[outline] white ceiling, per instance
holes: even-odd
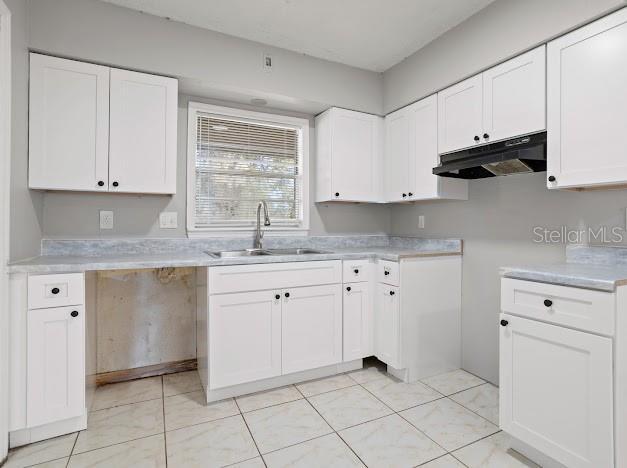
[[[394,65],[489,4],[495,0],[175,0],[103,0],[108,2],[199,27],[365,69],[382,72]]]

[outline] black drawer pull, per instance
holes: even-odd
[[[285,298],[289,298],[290,297],[290,293],[288,292],[287,292],[284,294]]]
[[[354,273],[357,274],[359,273],[359,269],[354,269]]]
[[[545,299],[544,302],[543,302],[546,307],[551,307],[553,303],[551,300],[547,299]]]
[[[279,300],[280,299],[280,295],[278,294],[276,294],[275,297],[276,300]]]
[[[72,311],[70,315],[73,317],[77,317],[79,315],[78,311]]]
[[[500,325],[504,327],[507,326],[509,322],[506,320],[501,320],[500,323]]]
[[[396,295],[395,294],[395,292],[393,291],[391,291],[389,292],[390,296]]]
[[[389,275],[391,273],[387,270],[385,270],[384,273],[385,276]]]
[[[56,295],[57,294],[61,291],[60,290],[58,287],[54,287],[51,289],[51,293]]]
[[[352,288],[350,286],[346,288],[346,291],[350,292]]]

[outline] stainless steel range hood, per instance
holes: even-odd
[[[546,171],[546,132],[541,132],[508,140],[471,148],[452,153],[440,155],[440,165],[433,169],[433,174],[444,177],[467,179],[475,179],[530,172],[539,172]]]

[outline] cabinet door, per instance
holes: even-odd
[[[399,288],[394,286],[378,283],[377,286],[375,304],[375,328],[374,332],[375,344],[374,352],[376,357],[383,362],[395,368],[401,368],[400,359],[400,317]]]
[[[85,321],[84,306],[74,306],[32,310],[28,310],[27,329],[27,426],[32,427],[78,416],[85,414],[85,340],[84,335]]]
[[[404,108],[385,117],[385,128],[386,136],[385,141],[386,149],[385,154],[384,177],[385,197],[387,201],[407,201],[410,184],[409,177],[410,137],[409,133],[410,129],[410,113]]]
[[[110,139],[109,181],[111,191],[143,193],[159,193],[174,194],[176,189],[177,131],[177,95],[178,85],[176,79],[111,68]]]
[[[381,133],[382,121],[380,117],[368,114],[340,109],[332,109],[332,122],[331,126],[332,136],[332,190],[340,195],[335,199],[351,201],[378,201],[380,189],[380,170],[378,162],[382,148]]]
[[[338,363],[342,361],[342,300],[341,285],[332,285],[295,288],[283,291],[282,320],[282,362],[283,374],[297,372]]]
[[[483,133],[481,137],[481,142],[489,142],[511,138],[517,136],[541,131],[545,129],[546,97],[545,46],[541,46],[504,63],[490,69],[483,73]]]
[[[569,467],[580,468],[613,467],[613,414],[612,343],[611,339],[527,319],[503,314],[500,319],[508,321],[507,326],[500,326],[500,425],[503,430]]]
[[[547,108],[547,176],[554,176],[556,181],[548,182],[549,188],[627,184],[627,152],[625,148],[624,135],[627,124],[627,94],[624,87],[627,82],[627,10],[623,9],[550,42],[547,51],[547,89],[548,95]]]
[[[349,361],[358,359],[372,355],[372,326],[371,322],[372,302],[372,296],[370,292],[370,283],[366,282],[352,283],[344,286],[343,313],[343,361]]]
[[[41,189],[108,191],[109,111],[109,68],[97,65],[36,54],[30,54],[29,146],[29,187]]]
[[[480,144],[479,138],[482,134],[483,125],[482,120],[482,75],[477,75],[444,90],[438,93],[438,150],[440,154],[454,151]]]
[[[209,388],[214,389],[277,376],[281,375],[281,298],[279,291],[267,291],[239,293],[209,296]]]
[[[437,120],[438,116],[436,94],[413,104],[408,108],[410,116],[409,138],[410,144],[410,154],[408,172],[410,176],[410,200],[437,198],[439,194],[438,188],[439,177],[432,173],[432,169],[438,165],[437,128]]]

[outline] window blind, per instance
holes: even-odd
[[[273,226],[299,226],[302,221],[302,206],[301,133],[299,129],[265,123],[246,121],[198,112],[197,117],[195,175],[195,228],[254,226],[256,222],[256,208],[260,200],[266,201]]]

